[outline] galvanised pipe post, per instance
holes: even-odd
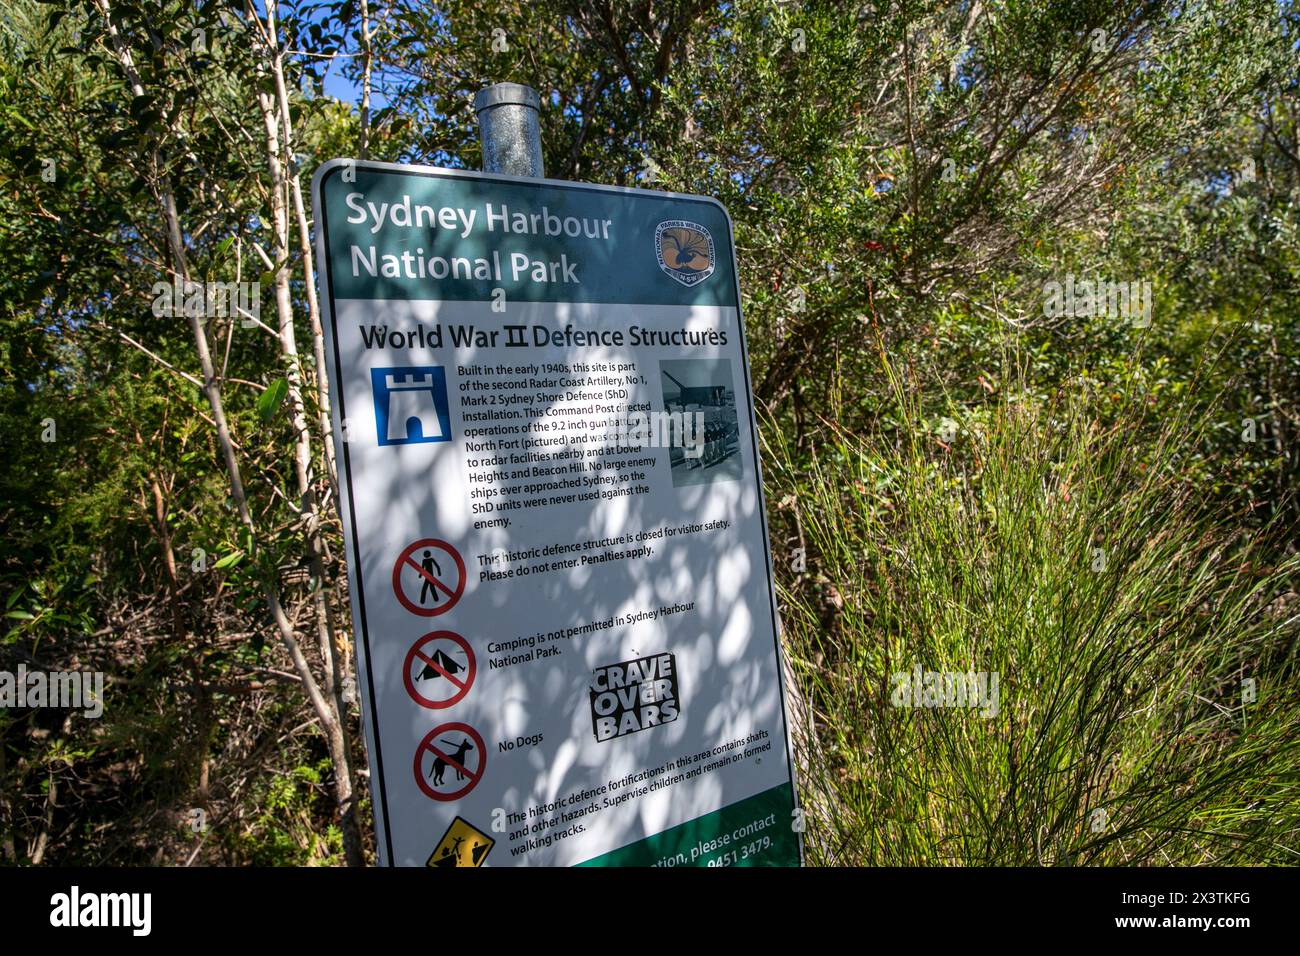
[[[540,96],[531,87],[514,83],[498,83],[480,90],[474,97],[473,106],[478,120],[483,158],[483,172],[538,178],[544,177],[539,124]]]

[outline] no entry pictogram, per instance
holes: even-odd
[[[393,589],[400,603],[414,614],[431,617],[445,613],[455,606],[464,592],[466,581],[466,569],[462,557],[450,544],[439,539],[427,538],[416,541],[401,552],[394,565],[392,577]],[[447,580],[454,569],[455,573],[455,585],[448,585]]]
[[[430,709],[440,709],[449,707],[460,701],[468,693],[476,674],[476,660],[472,649],[464,638],[452,631],[435,631],[422,636],[409,650],[404,663],[404,681],[406,689],[415,702]]]
[[[416,750],[413,769],[417,784],[427,797],[439,801],[454,801],[467,795],[481,780],[486,764],[486,749],[481,735],[467,724],[457,722],[438,725],[425,736]],[[436,789],[444,786],[456,788],[446,790]]]

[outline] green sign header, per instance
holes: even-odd
[[[398,172],[334,160],[317,174],[321,202],[317,214],[331,258],[329,273],[336,299],[485,300],[600,303],[737,307],[730,222],[722,206],[710,198],[539,180],[524,181],[453,170],[419,173],[406,166]]]

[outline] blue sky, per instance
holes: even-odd
[[[356,104],[360,102],[360,88],[342,75],[342,60],[333,60],[325,76],[325,92],[329,95],[349,103]]]

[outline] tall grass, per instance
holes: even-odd
[[[799,457],[788,447],[765,445],[779,519],[806,547],[806,571],[785,573],[781,588],[784,638],[807,714],[797,740],[810,863],[906,865],[1231,864],[1300,862],[1300,696],[1296,690],[1297,559],[1285,555],[1283,528],[1249,533],[1202,502],[1184,475],[1204,422],[1178,415],[1152,435],[1135,421],[1103,428],[1083,392],[1044,403],[1000,398],[946,447],[897,382],[890,426],[862,438],[825,421],[817,452]],[[995,717],[969,707],[897,706],[895,673],[921,671],[997,674],[1000,701]]]

